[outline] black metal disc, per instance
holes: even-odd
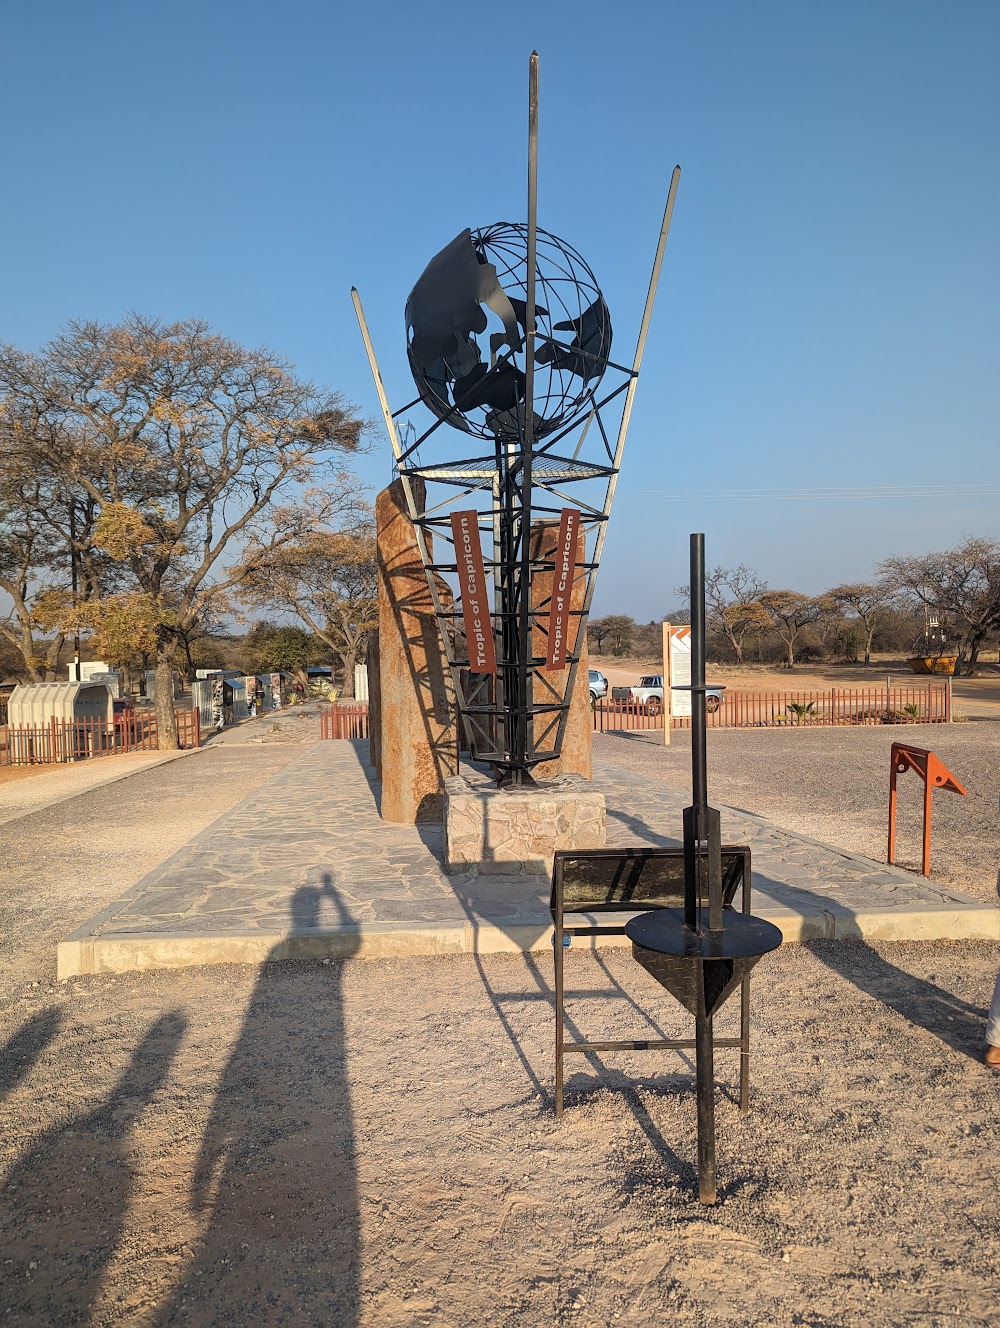
[[[761,957],[781,944],[783,938],[779,929],[766,921],[729,910],[723,911],[723,930],[714,936],[706,929],[700,934],[685,927],[683,911],[678,909],[657,909],[629,922],[624,929],[633,943],[633,958],[694,1015],[701,1009],[710,1016],[716,1012],[751,971]]]
[[[723,931],[712,934],[707,928],[707,908],[702,915],[706,924],[701,932],[695,932],[685,926],[683,909],[663,908],[649,911],[630,920],[625,927],[625,935],[636,945],[662,954],[691,959],[719,959],[761,956],[779,947],[783,939],[781,930],[766,920],[727,909],[722,913]]]

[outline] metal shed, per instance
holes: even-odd
[[[249,688],[253,685],[256,704],[256,714],[259,716],[270,712],[273,708],[271,674],[260,674],[247,678],[248,694],[249,698]]]
[[[43,683],[18,685],[8,699],[8,738],[12,764],[75,760],[92,755],[114,741],[114,716],[112,691],[105,682],[54,681]]]
[[[8,722],[13,727],[45,727],[52,719],[68,722],[79,719],[113,723],[113,698],[111,690],[105,682],[52,681],[34,684],[22,684],[15,687],[8,700]]]
[[[192,686],[192,703],[194,708],[198,709],[203,733],[220,727],[218,721],[221,716],[223,727],[247,717],[245,676],[225,676],[218,670],[213,676],[196,680]]]

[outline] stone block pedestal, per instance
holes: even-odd
[[[474,783],[462,776],[446,778],[444,815],[446,871],[452,874],[550,875],[556,849],[593,849],[606,847],[606,811],[604,795],[578,775],[568,774],[531,789],[499,789],[490,782]]]

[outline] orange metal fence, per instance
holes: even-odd
[[[950,718],[950,696],[947,684],[920,687],[795,690],[759,692],[724,692],[721,705],[707,716],[708,728],[801,727],[949,722]],[[651,707],[602,701],[593,707],[593,726],[596,731],[663,729],[663,715],[658,703]],[[671,728],[690,728],[690,717],[672,716]]]
[[[320,709],[321,739],[367,739],[369,735],[369,707],[367,702],[337,703]]]
[[[139,710],[116,716],[114,722],[90,719],[64,720],[53,719],[42,727],[8,727],[0,732],[0,763],[8,765],[65,763],[84,759],[158,749],[158,728],[155,712]],[[185,749],[201,747],[199,713],[195,710],[175,711],[179,745]]]

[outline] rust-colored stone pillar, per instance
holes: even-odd
[[[533,772],[538,779],[550,779],[563,774],[573,773],[592,779],[592,724],[588,672],[589,665],[586,638],[584,633],[560,758],[537,766]],[[559,521],[542,521],[533,524],[531,534],[531,560],[554,562],[557,548]],[[532,577],[532,610],[548,613],[554,572],[538,571]],[[586,572],[578,568],[572,591],[571,608],[576,611],[582,610],[586,588]],[[544,619],[536,619],[533,634],[533,654],[537,657],[546,655],[547,634],[543,629]],[[534,679],[534,704],[552,702],[554,698],[545,683],[544,677]],[[566,681],[566,671],[548,673],[552,686],[561,691]],[[586,533],[581,530],[578,536],[577,562],[586,560]],[[547,717],[535,717],[535,737],[538,742],[548,722]],[[572,630],[578,632],[580,619],[574,617]],[[544,741],[548,747],[554,740],[554,734]]]
[[[376,496],[379,622],[378,635],[380,714],[381,815],[386,821],[409,824],[442,819],[444,779],[457,773],[456,729],[454,723],[454,696],[427,582],[399,479]],[[413,481],[418,504],[424,501],[423,485]]]

